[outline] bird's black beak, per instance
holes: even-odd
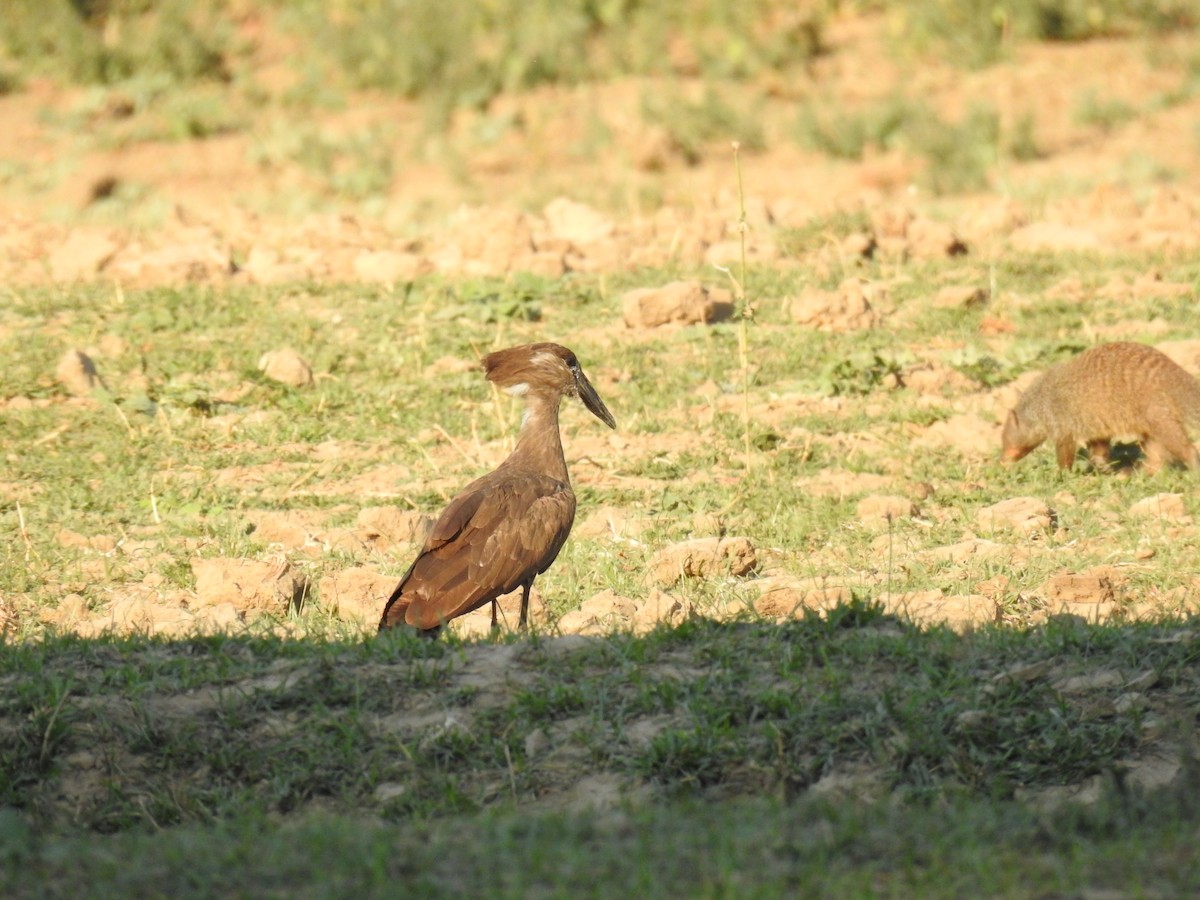
[[[577,393],[584,406],[598,418],[612,429],[616,429],[616,422],[612,415],[581,369],[576,368],[574,372]]]

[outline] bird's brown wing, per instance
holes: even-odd
[[[385,606],[381,628],[403,623],[421,629],[433,628],[522,585],[548,568],[559,552],[572,526],[576,501],[568,485],[546,476],[528,473],[499,473],[477,480],[453,500],[439,518],[420,553]]]

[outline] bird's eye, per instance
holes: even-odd
[[[569,355],[564,360],[565,364],[571,369],[577,369],[579,365],[577,359],[574,355]]]

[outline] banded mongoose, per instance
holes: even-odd
[[[1008,416],[1002,432],[1003,460],[1019,460],[1046,440],[1054,443],[1059,468],[1071,468],[1079,443],[1085,443],[1094,466],[1107,467],[1110,444],[1116,438],[1136,438],[1144,454],[1146,471],[1153,472],[1174,459],[1194,469],[1200,467],[1200,457],[1187,434],[1185,422],[1200,422],[1200,382],[1164,354],[1149,346],[1126,341],[1099,345],[1047,370],[1026,392]]]

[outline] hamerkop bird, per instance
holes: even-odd
[[[612,429],[616,421],[584,374],[574,353],[561,345],[543,342],[518,346],[491,353],[482,360],[486,378],[510,394],[524,398],[526,405],[521,432],[514,450],[497,469],[469,484],[441,514],[419,553],[384,606],[379,630],[406,625],[434,638],[444,623],[492,602],[492,629],[497,627],[496,597],[522,587],[519,628],[526,628],[530,590],[535,578],[553,563],[571,530],[577,502],[570,484],[559,431],[559,409],[562,398],[572,396]]]

